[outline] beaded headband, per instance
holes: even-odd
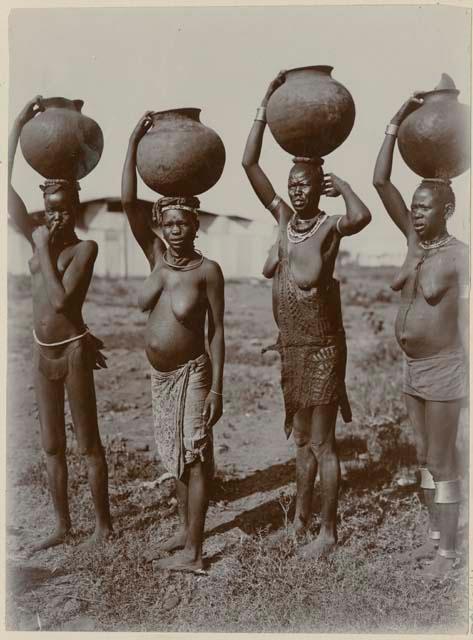
[[[198,198],[193,196],[194,197],[163,197],[153,204],[152,213],[153,221],[159,222],[159,216],[163,214],[164,212],[172,209],[176,209],[188,211],[192,213],[197,217],[198,215],[198,209],[200,202]]]
[[[195,208],[190,207],[185,205],[179,205],[173,204],[175,205],[168,205],[160,208],[160,212],[163,213],[169,210],[176,209],[180,210],[184,210],[192,212],[198,215],[198,210]]]

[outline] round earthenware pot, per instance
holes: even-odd
[[[191,196],[200,194],[211,188],[218,180],[222,174],[225,162],[225,149],[222,141],[216,132],[200,122],[200,108],[183,108],[157,112],[152,115],[152,126],[139,142],[137,153],[137,168],[144,182],[153,190],[165,196]]]
[[[458,102],[458,92],[452,79],[447,74],[443,74],[439,84],[434,90],[421,94],[424,101],[422,106],[405,118],[400,127],[398,134],[398,144],[401,155],[408,166],[417,174],[425,178],[451,178],[459,175],[469,168],[470,160],[469,146],[470,142],[470,111],[467,106]]]
[[[329,66],[308,66],[287,71],[285,82],[273,93],[268,102],[266,116],[271,131],[278,144],[285,150],[295,156],[310,157],[322,157],[336,149],[348,136],[353,126],[355,118],[355,106],[352,96],[342,84],[332,78],[331,73],[333,68]]]
[[[92,171],[99,161],[103,150],[103,134],[98,124],[92,119],[84,115],[81,111],[84,104],[82,100],[70,100],[60,97],[42,99],[43,111],[39,112],[36,116],[25,124],[21,132],[20,141],[22,152],[27,162],[39,173],[46,178],[58,178],[74,180],[79,180]]]

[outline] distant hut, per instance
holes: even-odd
[[[206,256],[219,262],[226,278],[259,278],[268,250],[275,238],[276,226],[269,222],[262,223],[240,215],[231,215],[199,210],[200,226],[196,245]],[[78,236],[83,239],[94,239],[99,244],[99,252],[94,270],[94,275],[114,278],[143,277],[149,274],[149,266],[131,232],[119,198],[109,197],[89,200],[81,203],[79,215],[76,224]],[[25,239],[19,233],[10,221],[8,229],[8,269],[11,274],[28,274],[27,260],[31,257],[31,249]],[[36,215],[41,212],[31,212]]]

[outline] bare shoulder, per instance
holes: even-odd
[[[98,254],[98,245],[96,241],[92,240],[81,240],[76,247],[76,255],[81,257],[85,260],[95,260]]]
[[[203,268],[205,276],[208,281],[216,283],[222,281],[223,281],[223,273],[220,266],[216,261],[206,258],[204,258],[203,264]]]
[[[454,241],[452,244],[452,248],[454,252],[457,271],[462,274],[468,273],[470,255],[469,248],[467,244],[461,241],[454,237]]]
[[[76,267],[85,268],[92,267],[98,255],[98,244],[93,240],[80,240],[78,243],[66,248],[63,255],[64,255],[72,268]],[[68,253],[70,257],[66,257]]]
[[[339,214],[335,214],[337,215],[327,215],[327,218],[324,223],[328,229],[335,229],[339,223],[339,222],[343,217],[343,215]]]
[[[294,214],[294,212],[287,202],[284,199],[280,198],[277,208],[279,215],[279,224],[286,225]]]
[[[462,259],[469,258],[469,248],[467,244],[461,241],[454,237],[454,245],[459,255]]]

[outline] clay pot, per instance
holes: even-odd
[[[470,161],[469,153],[470,135],[469,129],[470,117],[469,107],[458,102],[458,92],[452,79],[447,74],[443,74],[439,85],[432,91],[422,94],[424,101],[422,106],[405,118],[400,127],[398,134],[398,144],[401,155],[408,166],[417,174],[425,178],[451,178],[459,175],[468,169]]]
[[[26,160],[31,166],[45,178],[58,178],[78,180],[90,173],[99,161],[103,150],[103,135],[99,126],[95,121],[80,112],[84,104],[82,100],[70,100],[59,97],[41,100],[45,109],[24,125],[20,138],[21,149]]]
[[[351,95],[345,87],[331,77],[332,66],[312,66],[293,69],[286,72],[286,80],[272,95],[268,103],[266,117],[273,136],[282,148],[293,155],[307,157],[322,157],[336,149],[348,136],[353,126],[355,118],[355,106]]]
[[[194,107],[157,112],[152,115],[153,125],[139,142],[137,153],[137,167],[140,175],[148,187],[165,196],[191,196],[200,194],[211,188],[221,176],[225,162],[225,147],[216,132],[202,124],[199,117],[201,110]]]

